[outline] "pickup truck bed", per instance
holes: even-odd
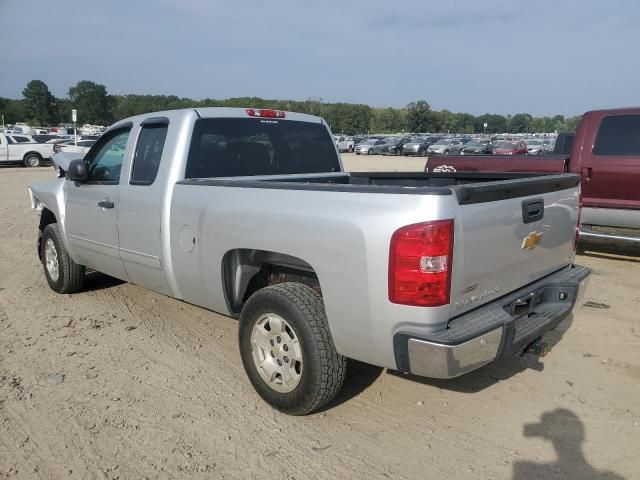
[[[428,158],[424,170],[430,172],[444,171],[573,173],[581,176],[582,209],[580,237],[593,241],[636,247],[640,246],[640,161],[640,107],[593,111],[585,113],[575,136],[562,135],[559,139],[561,148],[571,147],[570,155],[547,155],[534,157],[525,155],[480,156],[437,156]]]
[[[320,118],[286,112],[216,108],[164,112],[127,119],[112,126],[82,159],[65,164],[67,176],[31,187],[32,206],[40,215],[39,252],[50,287],[63,294],[79,290],[85,266],[240,320],[239,341],[243,364],[257,392],[274,407],[295,414],[310,413],[332,399],[344,379],[345,357],[422,375],[448,378],[469,372],[506,353],[515,353],[542,335],[570,312],[589,272],[573,266],[579,196],[577,175],[516,173],[345,173],[328,128]],[[483,310],[506,313],[488,317]]]

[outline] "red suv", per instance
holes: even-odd
[[[493,151],[493,154],[498,155],[506,155],[527,154],[528,151],[526,143],[523,141],[501,141],[495,144]]]

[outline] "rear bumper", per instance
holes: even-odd
[[[597,230],[593,230],[589,225],[582,225],[579,234],[581,239],[587,240],[596,243],[600,243],[604,245],[612,244],[618,246],[623,246],[636,247],[640,246],[640,228],[633,232],[633,229],[623,229],[612,227],[602,227]]]
[[[394,350],[398,370],[433,378],[453,378],[477,369],[499,358],[516,354],[554,327],[570,314],[575,304],[580,302],[586,289],[591,270],[585,267],[576,266],[561,270],[489,304],[451,320],[445,330],[433,333],[427,337],[420,337],[407,333],[397,333],[394,337]]]

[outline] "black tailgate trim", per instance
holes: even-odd
[[[456,195],[460,205],[464,205],[489,202],[554,192],[573,188],[579,185],[580,179],[579,175],[575,174],[562,174],[560,175],[549,175],[531,178],[508,180],[501,180],[503,181],[450,187]]]

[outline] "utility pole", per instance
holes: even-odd
[[[1,116],[2,120],[2,131],[3,133],[6,132],[4,117],[3,113]]]
[[[77,111],[76,109],[72,109],[72,117],[74,132],[74,145],[77,146],[77,132],[76,127],[77,115]]]

